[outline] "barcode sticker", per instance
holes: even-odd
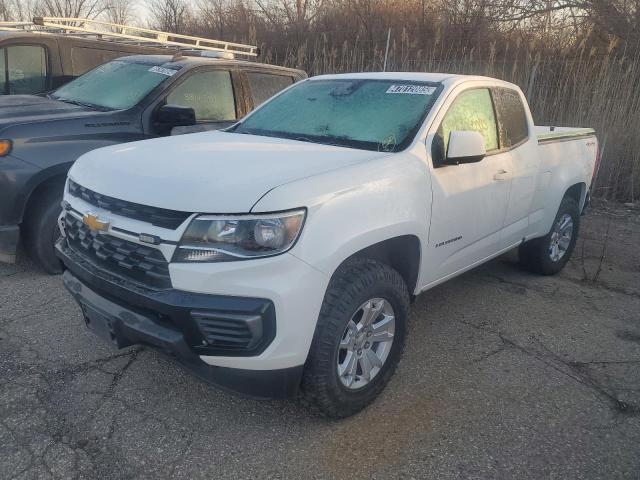
[[[392,94],[399,94],[422,95],[432,95],[436,91],[436,87],[431,86],[419,85],[391,85],[385,93]]]
[[[178,70],[170,69],[158,66],[153,66],[147,71],[154,73],[156,73],[168,76],[173,76],[177,71]]]

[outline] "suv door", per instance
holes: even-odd
[[[455,165],[434,166],[432,173],[432,208],[429,239],[430,253],[426,256],[430,264],[427,268],[427,284],[444,278],[468,267],[496,253],[500,248],[500,236],[507,208],[510,182],[511,159],[508,153],[501,152],[495,111],[490,90],[486,88],[470,88],[459,93],[438,125],[432,147],[432,161],[437,155],[446,154],[450,132],[455,131],[477,131],[483,135],[487,154],[480,162]],[[444,153],[440,151],[444,144]]]
[[[165,98],[164,104],[169,104],[193,108],[195,112],[197,124],[193,126],[173,128],[171,134],[178,134],[220,129],[231,125],[237,121],[238,117],[237,100],[234,85],[234,76],[232,71],[224,69],[197,69],[188,74],[174,86]]]

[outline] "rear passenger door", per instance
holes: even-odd
[[[528,227],[529,216],[536,187],[536,181],[539,164],[537,141],[536,137],[529,132],[529,118],[525,104],[525,98],[516,90],[504,87],[494,87],[492,91],[497,117],[501,151],[510,156],[511,160],[511,184],[508,203],[504,223],[501,242],[504,247],[514,244],[522,239]]]
[[[248,96],[251,100],[248,106],[250,110],[256,108],[261,104],[273,96],[294,83],[294,78],[289,74],[280,73],[271,71],[253,71],[249,70],[244,72],[248,92]]]
[[[171,89],[165,98],[164,104],[169,104],[192,108],[195,112],[197,125],[185,127],[177,127],[173,129],[172,134],[178,134],[220,129],[231,125],[236,122],[239,117],[239,104],[236,93],[237,89],[234,81],[238,74],[228,69],[196,69],[179,81]]]

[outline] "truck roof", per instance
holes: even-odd
[[[498,84],[517,88],[516,85],[495,78],[483,76],[454,74],[450,73],[407,72],[365,72],[361,73],[351,73],[322,75],[313,77],[313,79],[338,79],[342,78],[349,79],[368,79],[418,81],[427,82],[442,83],[448,86],[466,81],[479,80],[489,80]]]
[[[174,69],[181,69],[185,67],[189,67],[201,65],[206,65],[241,66],[247,68],[253,67],[290,72],[294,72],[303,77],[306,77],[306,73],[301,70],[256,62],[231,59],[215,58],[200,56],[181,56],[177,57],[170,55],[131,55],[118,59],[134,62],[142,62]]]

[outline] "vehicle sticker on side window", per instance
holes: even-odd
[[[158,66],[153,66],[147,71],[154,73],[156,73],[168,76],[173,76],[176,72],[177,74],[177,70],[171,69],[166,68]]]
[[[436,87],[421,85],[391,85],[385,93],[392,94],[400,94],[423,95],[432,95],[436,91]]]

